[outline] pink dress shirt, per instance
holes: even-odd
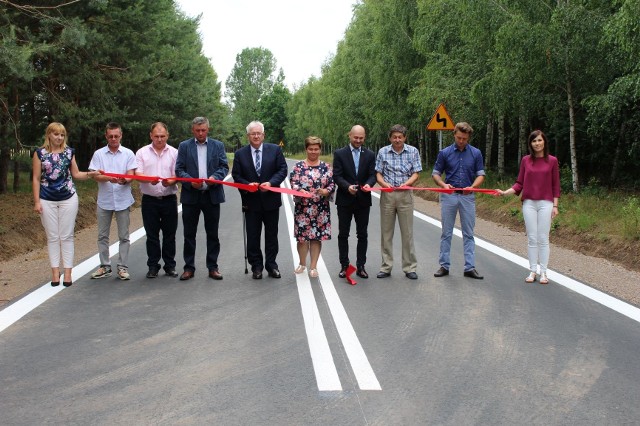
[[[137,172],[149,176],[156,176],[162,178],[168,178],[175,177],[175,167],[177,155],[177,149],[167,144],[163,151],[159,154],[154,150],[152,143],[141,148],[136,152]],[[166,187],[160,183],[153,185],[150,183],[140,181],[140,189],[143,194],[156,197],[176,194],[178,189],[176,184]]]

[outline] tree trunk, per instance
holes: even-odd
[[[501,177],[504,175],[504,159],[505,137],[505,116],[501,113],[498,118],[498,165],[497,163],[498,171],[498,176]]]
[[[567,95],[570,130],[570,154],[572,173],[572,183],[574,192],[579,192],[579,182],[577,158],[575,131],[575,113],[571,82],[568,79],[567,84]]]
[[[494,133],[494,121],[491,113],[487,118],[486,144],[485,159],[485,169],[488,169],[490,167],[492,156],[492,152]]]
[[[17,161],[17,156],[20,151],[22,147],[20,142],[19,127],[20,114],[19,105],[19,95],[16,89],[14,87],[13,92],[14,104],[12,122],[14,126],[15,142],[16,158],[13,165],[14,166],[13,181],[13,192],[16,193],[19,191],[20,183],[20,164],[18,160]]]
[[[528,149],[527,147],[526,122],[526,117],[523,115],[519,115],[519,133],[518,156],[518,162],[526,154]]]
[[[615,186],[617,178],[617,172],[619,167],[620,157],[622,150],[623,142],[625,133],[626,123],[623,122],[620,128],[615,153],[613,159],[612,169],[611,171],[609,187],[611,188]]]
[[[0,194],[6,194],[8,189],[8,176],[10,156],[10,151],[8,147],[4,146],[0,148]]]
[[[9,116],[8,105],[4,102],[0,102],[0,179],[0,194],[6,194],[8,187],[9,153],[8,138]]]

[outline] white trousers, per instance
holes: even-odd
[[[540,267],[540,273],[546,273],[548,263],[550,254],[549,241],[549,236],[552,218],[552,214],[553,202],[545,200],[524,200],[523,205],[523,213],[528,241],[528,256],[531,272],[537,272],[538,263]]]
[[[54,201],[40,200],[42,208],[41,220],[47,236],[50,263],[52,268],[72,268],[74,257],[74,230],[76,218],[78,210],[78,198],[76,193],[71,198],[61,201]],[[62,256],[62,266],[60,263]]]

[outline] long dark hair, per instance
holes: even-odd
[[[536,159],[535,154],[532,148],[532,144],[533,140],[537,138],[538,136],[542,136],[544,141],[543,154],[543,158],[547,161],[549,154],[549,142],[547,137],[543,131],[539,130],[535,130],[528,136],[528,148],[532,161]]]

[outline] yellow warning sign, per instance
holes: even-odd
[[[279,144],[279,145],[281,148],[285,146],[284,142],[281,140]]]
[[[427,126],[427,130],[454,130],[455,126],[453,122],[444,105],[445,104],[440,104],[437,109],[434,115],[431,119]]]

